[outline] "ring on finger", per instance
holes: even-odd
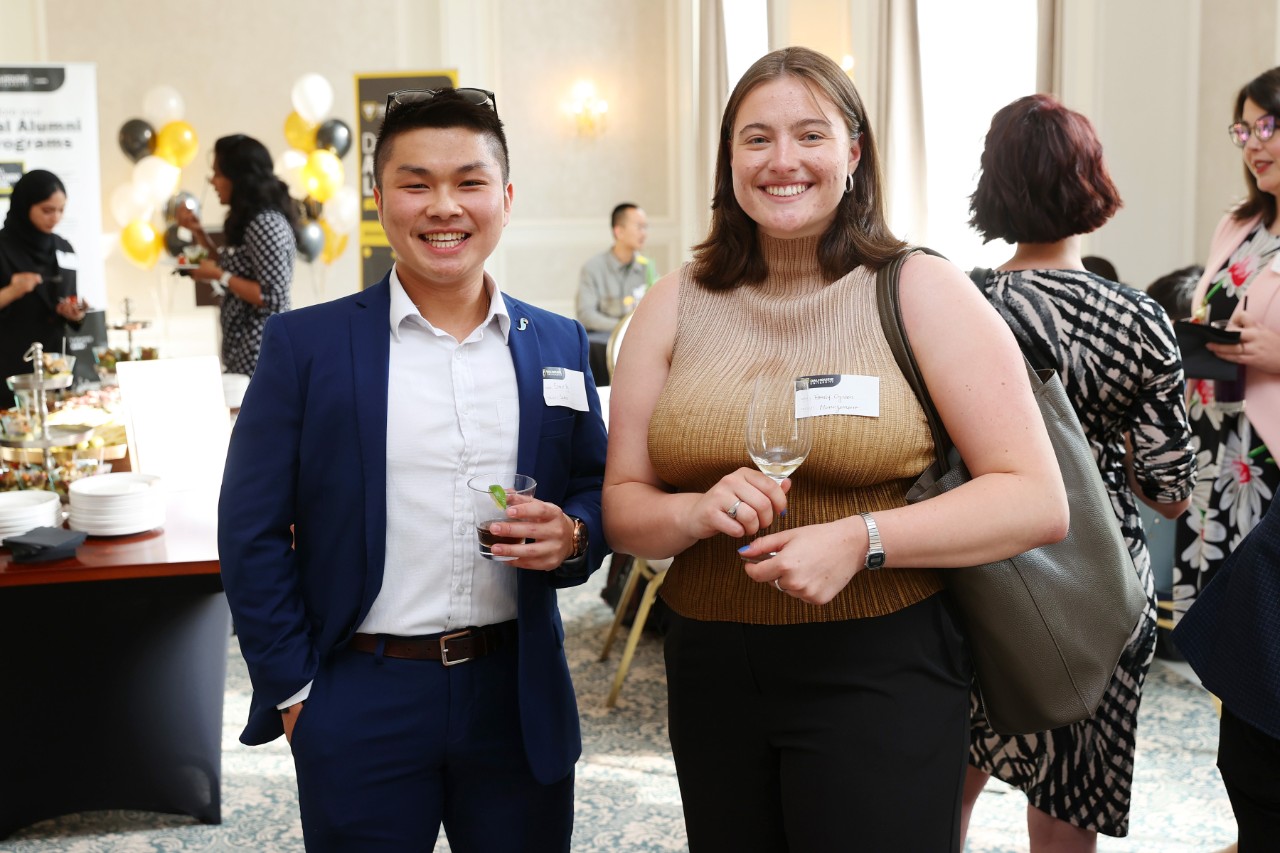
[[[729,508],[722,510],[732,519],[736,519],[739,508],[743,501],[741,499],[737,499]]]
[[[788,591],[780,586],[779,579],[775,578],[773,581],[773,584],[778,591],[784,593]]]

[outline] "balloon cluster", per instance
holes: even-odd
[[[181,170],[194,159],[198,149],[198,138],[192,126],[183,120],[185,105],[181,96],[173,87],[162,85],[148,90],[143,99],[143,118],[131,118],[122,125],[118,134],[119,147],[134,164],[130,182],[117,187],[111,194],[110,205],[113,216],[122,229],[120,240],[125,257],[146,269],[153,267],[164,250],[179,245],[173,212],[178,204],[186,205],[198,213],[198,201],[188,193],[177,191]],[[163,234],[154,227],[151,220],[157,210],[162,210],[170,229]]]
[[[304,260],[313,261],[318,258],[328,265],[346,249],[349,234],[360,221],[360,201],[357,189],[344,185],[345,175],[341,159],[351,149],[353,137],[351,128],[339,119],[327,117],[333,103],[333,90],[327,80],[319,74],[309,73],[296,80],[291,92],[293,110],[284,121],[284,135],[290,147],[277,159],[276,172],[289,188],[290,195],[300,200],[305,214],[298,226],[298,253]]]

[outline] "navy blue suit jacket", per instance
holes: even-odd
[[[1256,527],[1246,536],[1182,618],[1172,635],[1177,648],[1201,679],[1206,689],[1216,694],[1233,714],[1274,738],[1280,738],[1280,500],[1274,500]]]
[[[386,452],[390,303],[389,278],[374,287],[339,300],[271,317],[265,329],[260,359],[232,434],[219,506],[219,548],[223,581],[254,689],[249,719],[240,740],[251,745],[270,741],[284,731],[276,706],[311,682],[322,660],[349,641],[369,611],[382,583],[386,542]],[[509,342],[519,394],[518,469],[537,480],[536,496],[587,522],[591,540],[586,564],[575,572],[518,570],[519,702],[526,754],[535,777],[547,784],[567,775],[582,750],[576,702],[563,649],[564,632],[554,589],[582,583],[606,555],[599,510],[607,438],[588,364],[588,340],[580,324],[504,295],[511,318]],[[590,412],[545,405],[541,369],[555,366],[584,372]]]

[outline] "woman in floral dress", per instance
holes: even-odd
[[[1189,390],[1189,405],[1199,476],[1190,511],[1178,522],[1173,597],[1176,619],[1193,603],[1230,554],[1264,515],[1280,483],[1280,470],[1270,448],[1280,448],[1280,300],[1274,299],[1280,286],[1280,233],[1276,197],[1280,189],[1280,136],[1274,135],[1280,110],[1280,69],[1272,69],[1257,78],[1239,92],[1229,137],[1242,152],[1248,196],[1220,222],[1212,242],[1205,272],[1192,299],[1196,318],[1205,322],[1227,322],[1242,330],[1240,344],[1209,345],[1219,357],[1243,366],[1243,395],[1238,384],[1192,379]]]

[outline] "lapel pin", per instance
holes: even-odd
[[[528,318],[522,316],[519,321],[518,327],[518,331],[523,331],[527,328],[529,323]]]

